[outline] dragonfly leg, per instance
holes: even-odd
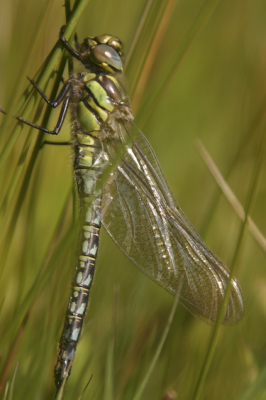
[[[64,37],[63,34],[65,30],[66,26],[64,24],[61,28],[59,37],[63,45],[70,54],[77,59],[82,62],[84,62],[84,61],[80,54],[75,50],[72,47]],[[76,45],[77,47],[77,43],[76,41]]]
[[[49,141],[45,141],[41,144],[40,148],[41,148],[45,145],[59,145],[57,146],[62,145],[63,147],[63,145],[67,146],[65,145],[72,145],[72,143],[70,142],[59,142]]]
[[[28,77],[28,79],[34,87],[39,93],[42,97],[51,107],[55,108],[63,101],[67,94],[69,90],[70,86],[71,83],[69,81],[65,83],[59,94],[55,100],[54,101],[50,101],[47,97],[34,81]]]
[[[14,116],[15,119],[41,131],[49,134],[56,135],[60,132],[60,131],[66,115],[69,103],[69,97],[66,97],[61,108],[60,114],[58,120],[58,121],[54,129],[55,130],[49,130],[46,128],[35,124],[29,121],[28,121],[21,117]]]

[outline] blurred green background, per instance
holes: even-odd
[[[211,249],[230,266],[235,250],[240,227],[240,220],[204,164],[195,145],[197,139],[201,140],[242,205],[246,203],[265,129],[266,83],[266,2],[262,0],[218,1],[181,0],[168,2],[153,1],[126,70],[126,85],[130,94],[136,122],[151,143],[181,207]],[[13,143],[7,158],[1,161],[1,222],[0,330],[1,356],[0,371],[3,399],[6,381],[11,381],[17,362],[18,366],[12,399],[50,399],[54,397],[53,367],[56,361],[57,344],[63,325],[75,257],[75,238],[69,234],[72,221],[72,195],[73,179],[71,149],[47,145],[40,151],[34,167],[29,164],[38,132],[27,135],[28,130],[25,126]],[[106,233],[102,231],[95,279],[83,331],[64,398],[77,399],[92,374],[92,379],[83,399],[132,399],[146,372],[156,350],[170,312],[173,298],[134,267],[116,247]],[[247,229],[235,272],[245,294],[246,312],[243,320],[236,326],[221,328],[212,364],[203,388],[202,399],[266,399],[266,273],[265,240],[260,245]],[[62,1],[0,0],[0,105],[9,115],[0,115],[2,125],[0,138],[1,152],[7,148],[16,121],[11,119],[12,115],[22,115],[17,105],[28,83],[25,76],[34,77],[57,40],[60,28],[65,22],[65,12]],[[182,306],[178,306],[166,343],[142,398],[153,400],[171,399],[170,391],[181,399],[192,399],[193,394],[213,328],[194,318]],[[77,24],[77,33],[81,41],[84,37],[110,33],[121,38],[126,54],[136,34],[146,3],[142,0],[91,0]],[[251,217],[265,237],[266,233],[266,172],[264,163],[256,190]],[[179,50],[181,54],[152,104],[151,97],[159,88],[166,70]],[[59,140],[68,140],[70,127],[67,121]],[[58,113],[54,111],[48,126],[54,126]],[[148,38],[151,32],[154,39],[149,45]],[[25,174],[30,165],[31,176]],[[135,90],[138,79],[140,92]],[[65,69],[64,80],[69,75]]]

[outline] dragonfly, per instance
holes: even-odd
[[[81,44],[76,40],[75,50],[64,36],[65,25],[60,30],[60,41],[71,57],[77,59],[82,66],[82,72],[74,74],[67,79],[55,100],[50,101],[34,81],[29,80],[49,106],[56,108],[61,105],[60,115],[54,129],[50,130],[20,117],[14,118],[49,135],[59,135],[69,108],[71,115],[71,140],[74,156],[74,168],[80,200],[80,210],[82,218],[77,251],[75,270],[63,331],[60,339],[57,362],[54,372],[55,383],[58,390],[64,381],[68,378],[80,336],[94,275],[99,243],[100,227],[103,226],[120,249],[141,271],[171,294],[175,296],[181,278],[182,285],[178,299],[193,315],[209,324],[215,324],[229,280],[230,269],[210,250],[182,211],[174,196],[151,146],[145,136],[135,125],[127,93],[121,81],[123,76],[122,45],[121,40],[110,35],[85,38]],[[231,290],[223,321],[224,325],[234,325],[242,319],[245,307],[243,292],[237,280],[234,276],[231,280]]]

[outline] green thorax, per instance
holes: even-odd
[[[100,74],[88,73],[81,77],[84,84],[79,94],[80,98],[77,107],[77,116],[80,126],[84,132],[89,133],[95,131],[108,130],[108,125],[113,116],[116,111],[125,107],[129,107],[129,102],[125,90],[121,84],[120,84],[115,76]]]

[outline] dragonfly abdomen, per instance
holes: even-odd
[[[87,306],[88,304],[90,291],[94,275],[95,265],[99,244],[99,234],[101,222],[100,223],[99,212],[101,205],[101,196],[97,196],[91,205],[90,212],[86,212],[86,218],[85,223],[82,227],[79,237],[78,252],[74,277],[72,284],[68,307],[64,327],[59,344],[58,358],[54,373],[56,386],[60,387],[62,380],[70,373],[69,366],[75,354],[77,343],[79,339]]]

